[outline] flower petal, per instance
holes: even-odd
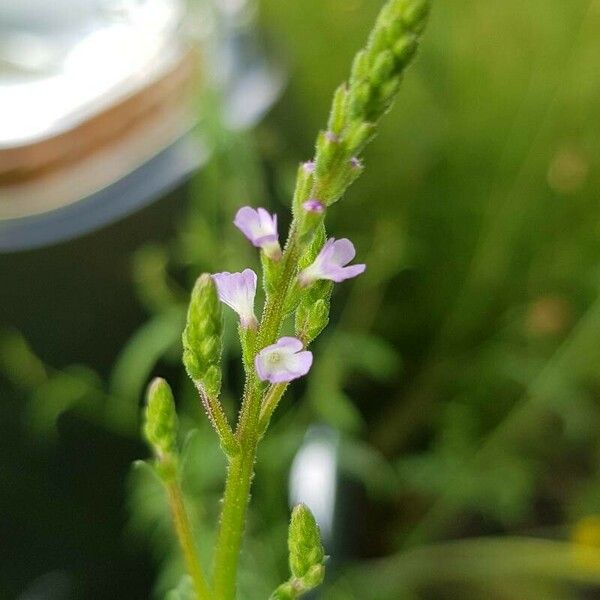
[[[281,383],[288,382],[303,376],[308,372],[312,364],[313,357],[311,352],[302,350],[303,346],[302,342],[296,338],[290,337],[283,337],[274,344],[266,347],[259,352],[255,359],[255,368],[260,379],[272,383]]]
[[[254,327],[257,323],[254,313],[254,304],[257,282],[257,278],[256,273],[249,268],[240,273],[231,273],[227,272],[217,273],[212,276],[216,286],[218,295],[220,300],[238,313],[243,327]]]
[[[356,255],[356,251],[354,245],[349,239],[343,238],[344,239],[336,240],[333,244],[333,249],[331,257],[331,261],[343,267],[353,260]]]
[[[337,283],[341,282],[348,279],[353,278],[363,273],[366,269],[366,264],[357,264],[337,269],[335,273],[332,276],[332,280]]]
[[[293,337],[282,337],[274,345],[277,349],[287,351],[291,353],[299,352],[303,347],[302,341],[297,338]]]

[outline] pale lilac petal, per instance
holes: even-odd
[[[261,228],[265,231],[269,231],[272,233],[276,232],[277,228],[277,215],[271,215],[263,208],[258,208],[257,211],[259,219],[259,224]]]
[[[235,311],[240,316],[240,320],[243,327],[256,327],[257,321],[254,312],[254,305],[257,283],[257,278],[256,273],[250,269],[246,269],[241,273],[234,273],[224,272],[215,274],[212,276],[216,286],[218,295],[220,300]]]
[[[255,210],[247,206],[241,208],[238,210],[234,219],[234,225],[251,241],[253,240],[258,224],[258,216]]]
[[[257,372],[258,376],[261,381],[267,381],[271,375],[271,374],[265,359],[264,350],[256,356],[255,361],[255,368]]]
[[[350,240],[346,239],[335,240],[334,238],[329,238],[311,265],[305,269],[299,274],[298,279],[300,286],[304,287],[320,279],[330,280],[336,282],[340,282],[363,273],[366,268],[365,264],[346,266],[355,257],[356,253],[354,246]]]
[[[301,341],[296,338],[290,337],[283,337],[274,344],[268,346],[259,352],[255,359],[255,367],[260,380],[272,383],[282,383],[291,381],[305,375],[309,370],[312,364],[312,353],[309,351],[302,351],[303,345]]]
[[[324,256],[328,256],[332,251],[334,244],[336,240],[332,236],[332,238],[327,239],[322,248],[317,258]]]
[[[331,279],[335,282],[338,283],[348,279],[353,278],[363,273],[366,269],[366,264],[357,264],[346,267],[339,268]]]
[[[281,337],[275,345],[279,349],[287,351],[291,353],[299,352],[303,347],[303,343],[298,338],[292,337]]]
[[[298,377],[306,375],[310,369],[312,365],[313,361],[313,356],[312,352],[308,351],[302,351],[294,355],[296,363],[295,367],[295,371]]]
[[[343,238],[345,239],[336,240],[333,245],[333,249],[331,257],[331,261],[341,266],[344,266],[354,259],[356,252],[354,246],[350,240]]]
[[[281,257],[281,250],[278,239],[277,222],[277,215],[272,215],[263,208],[254,209],[250,207],[242,207],[238,211],[234,220],[234,224],[246,237],[254,246],[263,249],[266,255],[273,260],[279,260]]]

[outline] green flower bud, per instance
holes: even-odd
[[[306,576],[315,577],[313,567],[322,567],[325,559],[324,550],[321,541],[319,528],[311,512],[306,505],[300,504],[293,509],[289,529],[288,545],[289,551],[289,560],[291,572],[295,578],[302,579]]]
[[[306,345],[313,341],[323,330],[327,326],[329,319],[330,303],[327,299],[322,298],[311,304],[303,301],[301,302],[296,313],[296,334]],[[330,281],[330,282],[329,288],[333,287]]]
[[[292,206],[293,208],[294,216],[301,212],[303,203],[310,198],[312,188],[314,180],[313,174],[315,167],[314,162],[310,161],[301,164],[298,169],[297,177]]]
[[[406,35],[398,40],[394,45],[393,50],[394,56],[395,56],[400,68],[408,64],[416,52],[418,45],[416,36],[412,35]]]
[[[333,101],[328,123],[328,130],[337,135],[341,134],[345,124],[346,118],[346,102],[347,92],[346,85],[344,84],[338,87],[334,95]]]
[[[384,26],[374,28],[368,43],[368,50],[371,56],[372,57],[388,48],[391,42],[387,28]]]
[[[371,102],[372,92],[371,86],[367,83],[363,82],[354,87],[350,96],[350,106],[351,116],[356,119],[361,119],[365,113],[370,102]]]
[[[202,384],[205,390],[214,397],[218,395],[221,385],[221,370],[219,366],[215,365],[211,365],[206,371],[203,378]]]
[[[306,589],[310,589],[314,588],[318,586],[323,582],[325,574],[325,566],[322,564],[316,564],[307,571],[306,575],[302,579],[302,583]]]
[[[182,337],[184,349],[183,356],[183,361],[189,376],[194,382],[203,386],[208,394],[212,396],[218,396],[221,378],[219,365],[222,346],[222,308],[217,295],[216,287],[210,275],[204,274],[198,278],[192,293],[187,316],[187,323]]]
[[[159,455],[171,454],[175,449],[177,433],[177,416],[172,391],[165,379],[155,378],[148,387],[143,432],[146,439]]]
[[[278,587],[273,593],[268,600],[295,600],[298,596],[294,588],[293,582],[286,582]]]
[[[350,86],[353,87],[359,82],[367,79],[369,71],[369,55],[365,50],[361,50],[355,57],[352,66],[350,80]]]
[[[327,175],[335,161],[338,158],[340,150],[339,138],[331,131],[322,132],[318,135],[316,147],[315,168],[317,177],[322,177]]]
[[[376,127],[374,123],[366,122],[361,123],[357,123],[349,132],[346,139],[347,146],[351,154],[360,154],[361,151],[372,138],[374,136]]]
[[[407,28],[416,33],[421,33],[425,25],[430,8],[430,4],[429,0],[410,0],[404,3],[406,4],[403,12],[402,19],[403,22]]]
[[[371,73],[371,81],[374,85],[383,83],[389,79],[394,74],[395,68],[395,58],[393,53],[389,50],[385,50],[378,55],[373,66]]]

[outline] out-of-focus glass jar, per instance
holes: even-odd
[[[209,150],[189,134],[200,112],[192,103],[199,44],[193,35],[203,37],[207,72],[225,90],[232,127],[252,124],[273,100],[279,88],[278,79],[259,65],[261,58],[248,51],[247,0],[216,2],[200,0],[192,20],[184,0],[4,0],[0,5],[0,251],[34,247],[73,237],[116,219],[165,194],[201,165]]]

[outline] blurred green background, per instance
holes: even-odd
[[[328,216],[331,235],[351,237],[369,268],[365,277],[337,289],[332,326],[315,347],[317,362],[307,383],[295,387],[260,452],[240,598],[264,598],[285,577],[286,479],[291,461],[310,423],[327,423],[340,433],[341,503],[338,513],[338,543],[322,598],[549,598],[598,598],[600,530],[600,168],[600,2],[593,0],[478,1],[436,0],[418,60],[408,72],[400,97],[365,156],[366,173]],[[287,66],[290,84],[268,116],[252,133],[234,134],[223,128],[208,94],[198,106],[209,122],[215,153],[211,162],[192,182],[152,207],[92,235],[51,248],[0,257],[0,598],[150,598],[176,586],[181,567],[168,532],[160,490],[143,467],[130,474],[130,463],[149,454],[136,435],[143,387],[152,374],[166,375],[176,384],[186,436],[186,489],[206,533],[199,542],[208,553],[224,466],[180,366],[178,342],[186,293],[198,272],[246,267],[254,256],[229,225],[236,208],[243,203],[273,207],[284,224],[297,162],[310,158],[315,133],[323,126],[334,87],[347,76],[352,55],[362,44],[381,3],[371,0],[261,0],[258,26],[271,54]],[[233,409],[239,382],[233,338],[230,345],[229,402]]]

